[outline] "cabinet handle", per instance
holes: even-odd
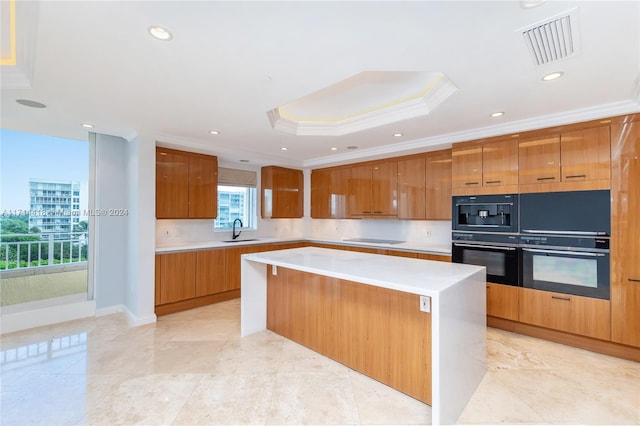
[[[628,281],[633,282],[640,282],[640,279],[632,278],[628,278]]]
[[[364,214],[369,214],[372,212],[370,211],[363,211]]]
[[[489,287],[487,284],[486,289],[490,289],[490,285]]]
[[[500,183],[502,181],[500,180],[495,180],[491,181],[485,181],[486,184]]]
[[[552,299],[562,300],[566,301],[570,301],[571,299],[568,297],[562,297],[556,296],[552,296]]]
[[[465,185],[477,185],[480,183],[478,182],[465,182]]]
[[[538,181],[551,180],[555,180],[555,177],[540,177],[542,178],[537,178]]]
[[[584,174],[580,174],[582,175],[569,175],[564,177],[568,179],[573,178],[586,178],[586,175]]]
[[[375,211],[372,213],[376,214],[380,214],[384,212],[380,211]]]

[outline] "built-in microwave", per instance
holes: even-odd
[[[452,226],[454,231],[487,232],[518,233],[518,194],[501,194],[499,195],[457,196],[452,197]]]
[[[611,199],[609,190],[588,190],[586,191],[552,192],[544,193],[530,193],[520,194],[520,222],[522,234],[574,235],[610,236],[610,211]]]

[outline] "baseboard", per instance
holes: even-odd
[[[234,299],[240,297],[240,289],[237,289],[211,295],[203,296],[191,299],[155,306],[155,315],[160,316],[170,314],[207,305],[220,302]]]
[[[614,342],[597,339],[545,328],[523,323],[495,317],[487,316],[487,326],[542,339],[607,355],[630,360],[640,363],[640,348],[619,344]]]
[[[119,305],[115,305],[103,308],[96,309],[95,317],[100,317],[123,312],[124,310],[124,305],[120,304]]]
[[[155,323],[157,320],[157,316],[153,313],[148,315],[142,316],[135,316],[125,305],[124,310],[127,316],[128,324],[133,327],[141,326],[143,325]]]
[[[18,312],[6,313],[2,313],[1,318],[0,334],[4,334],[42,326],[94,316],[96,312],[95,301],[83,301],[79,302],[56,305]]]

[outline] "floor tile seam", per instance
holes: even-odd
[[[348,381],[352,399],[353,399],[357,415],[358,424],[362,424],[361,409],[355,394],[354,387],[352,380],[355,370],[350,369],[346,371],[346,376]],[[362,373],[357,373],[360,374]]]
[[[187,404],[189,400],[193,395],[196,390],[200,386],[204,379],[205,375],[201,374],[199,378],[190,391],[188,396],[185,397],[180,407],[176,410],[174,415],[172,419],[166,423],[173,425],[176,420],[179,416],[180,414]]]

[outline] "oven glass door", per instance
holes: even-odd
[[[459,263],[477,265],[486,267],[487,279],[488,282],[518,286],[519,282],[518,266],[519,262],[518,257],[518,249],[514,247],[469,244],[461,243],[453,243],[452,252],[452,262]]]
[[[584,252],[546,249],[522,248],[522,278],[523,286],[529,288],[575,295],[605,299],[609,299],[610,294],[609,277],[610,267],[608,253],[594,252]]]

